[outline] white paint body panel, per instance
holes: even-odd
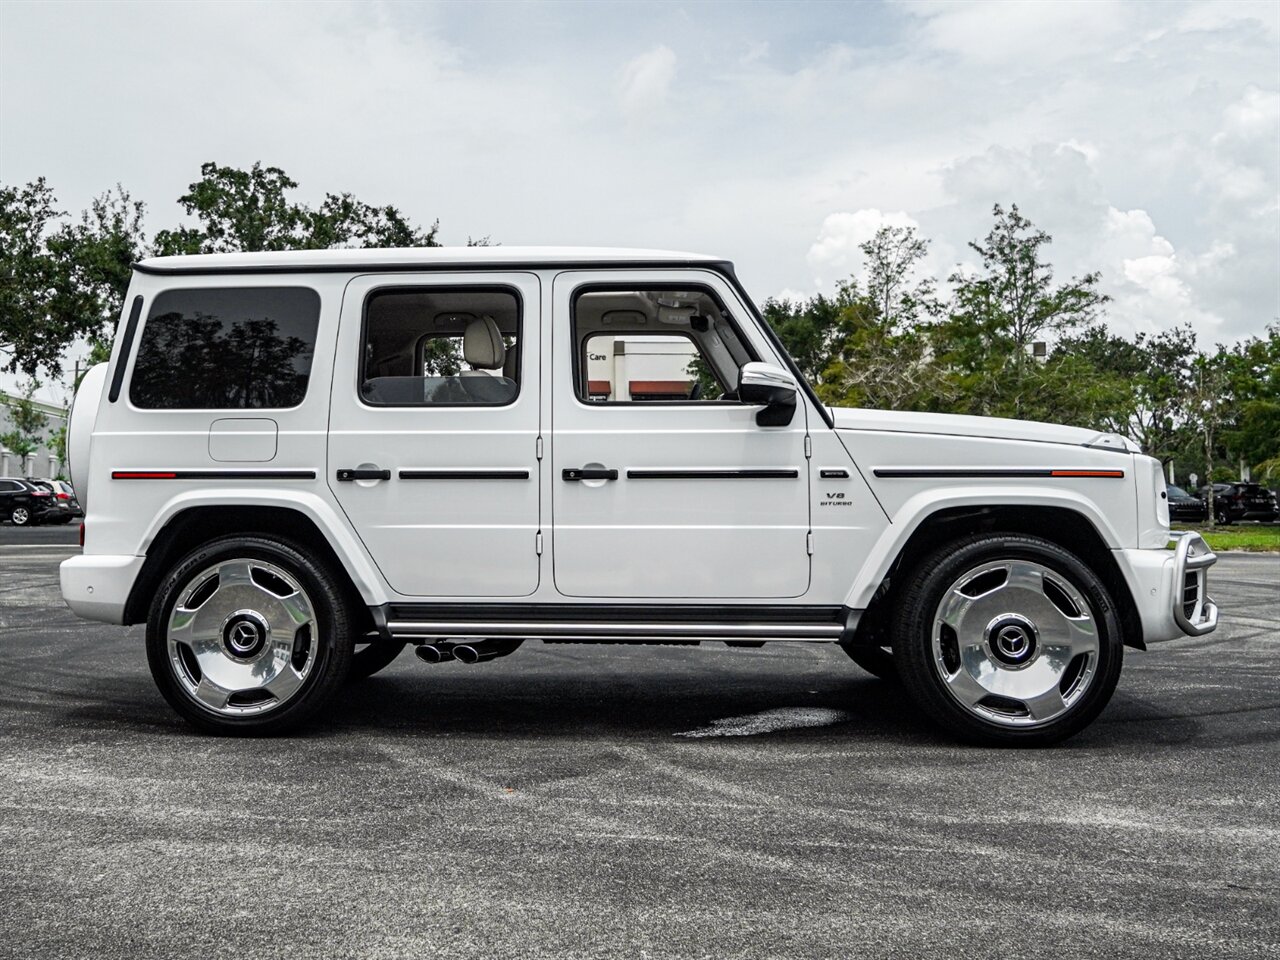
[[[556,589],[573,598],[714,599],[801,598],[809,588],[809,478],[805,454],[806,410],[801,406],[788,426],[761,428],[754,423],[758,407],[730,403],[586,404],[576,396],[572,376],[569,310],[574,291],[584,283],[612,283],[640,287],[673,279],[669,272],[600,270],[560,273],[553,288],[552,382],[552,540]],[[628,477],[629,471],[725,471],[742,470],[795,470],[795,479],[660,479]],[[686,271],[684,281],[709,287],[742,323],[750,314],[719,275],[697,271]],[[564,481],[563,470],[582,466],[618,469],[618,480]],[[744,332],[759,355],[774,360],[772,350],[756,330],[744,324]],[[769,557],[768,563],[747,562],[750,557]]]
[[[267,418],[223,418],[213,421],[210,427],[208,445],[210,459],[217,462],[238,463],[268,463],[275,458],[278,445],[278,427],[275,421]]]
[[[326,479],[330,490],[394,593],[414,597],[527,597],[538,588],[540,569],[535,540],[539,527],[539,463],[536,457],[541,382],[538,359],[541,306],[539,279],[534,273],[486,273],[358,276],[347,285],[333,381]],[[362,403],[357,391],[363,304],[378,288],[415,286],[456,288],[476,285],[513,287],[522,298],[521,388],[514,402],[505,406],[376,407]],[[404,480],[399,471],[526,470],[530,476],[522,480]],[[338,468],[377,467],[391,471],[391,480],[340,482],[335,479]]]
[[[85,553],[64,563],[62,579],[66,601],[82,616],[117,623],[144,557],[172,517],[192,506],[263,505],[293,509],[317,525],[368,605],[413,598],[670,604],[725,602],[865,607],[911,532],[940,508],[1010,504],[1063,507],[1094,527],[1118,560],[1151,640],[1179,635],[1168,614],[1173,589],[1168,550],[1154,549],[1167,534],[1146,463],[1113,438],[1104,450],[1090,432],[1046,424],[862,410],[823,411],[801,392],[795,417],[787,428],[758,428],[753,407],[726,405],[589,406],[576,400],[570,373],[568,296],[581,281],[698,282],[714,288],[764,362],[782,361],[733,285],[713,268],[717,258],[655,252],[473,248],[467,251],[328,251],[152,261],[132,282],[127,301],[144,296],[143,318],[157,293],[175,287],[307,285],[321,296],[319,330],[306,399],[290,410],[138,410],[127,399],[133,357],[113,356],[110,366],[91,370],[73,416],[70,444],[74,480],[87,513]],[[371,288],[416,283],[511,283],[523,296],[522,385],[517,402],[502,408],[369,408],[356,395],[361,306]],[[336,469],[374,464],[391,469],[528,469],[529,480],[462,484],[451,481],[338,483]],[[1123,469],[1125,478],[877,478],[877,468]],[[314,472],[314,479],[113,481],[118,470],[217,470],[241,463]],[[795,480],[626,480],[626,469],[797,469]],[[228,451],[214,441],[220,420],[270,420],[277,425],[270,459],[260,436]],[[561,470],[595,464],[619,468],[619,482],[565,482]],[[123,362],[126,387],[117,403],[107,402],[104,382]],[[188,267],[210,265],[276,272],[184,275]]]

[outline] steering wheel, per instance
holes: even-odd
[[[699,380],[694,382],[689,394],[688,399],[690,401],[695,401],[699,399],[702,393],[703,384],[701,380]]]

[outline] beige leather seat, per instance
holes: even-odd
[[[507,375],[505,369],[507,351],[497,324],[491,317],[485,316],[471,322],[464,331],[463,344],[464,361],[473,369],[462,371],[459,379],[454,382],[461,387],[465,398],[462,402],[498,404],[511,402],[517,394],[518,387],[513,376]],[[501,375],[495,376],[488,371],[502,371]],[[460,402],[454,400],[440,402]]]
[[[464,361],[473,368],[462,372],[462,376],[489,376],[485,371],[502,369],[506,355],[506,350],[501,333],[495,321],[490,316],[483,316],[469,323],[464,332],[463,345]]]

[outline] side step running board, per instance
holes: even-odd
[[[450,621],[396,621],[387,622],[387,632],[396,640],[465,638],[470,637],[517,637],[527,639],[564,639],[609,641],[696,640],[753,640],[827,642],[837,642],[847,628],[843,623],[810,623],[636,622]]]

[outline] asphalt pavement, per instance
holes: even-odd
[[[0,956],[48,958],[313,957],[1000,957],[1280,957],[1280,556],[1224,554],[1211,581],[1225,614],[1217,634],[1126,653],[1126,669],[1113,703],[1092,727],[1061,747],[1028,751],[959,747],[926,723],[896,687],[862,673],[834,646],[777,644],[758,649],[526,645],[513,656],[484,664],[426,666],[407,654],[381,675],[355,685],[322,722],[290,739],[238,740],[197,735],[178,721],[152,686],[138,628],[115,628],[76,620],[58,598],[56,563],[75,550],[75,529],[0,530]]]

